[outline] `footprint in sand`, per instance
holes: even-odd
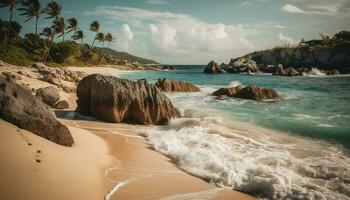
[[[40,150],[34,150],[34,148],[32,148],[32,151],[34,155],[34,161],[38,163],[41,163],[42,162],[39,155],[43,152]],[[28,146],[32,146],[32,143],[22,134],[24,133],[19,132],[22,130],[18,129],[17,128],[17,133],[18,131],[20,135],[24,140]]]

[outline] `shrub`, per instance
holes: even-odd
[[[31,61],[29,60],[29,56],[27,52],[23,49],[17,47],[13,45],[8,44],[6,45],[2,43],[0,45],[0,59],[10,64],[24,66],[29,66],[31,65]]]
[[[73,57],[77,58],[80,57],[80,49],[79,45],[72,41],[66,41],[64,42],[54,43],[50,52],[50,57],[53,61],[58,63],[62,63],[66,62],[68,58]]]

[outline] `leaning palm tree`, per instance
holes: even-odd
[[[108,42],[108,49],[110,46],[111,42],[114,42],[115,38],[116,37],[113,37],[111,33],[107,33],[105,36],[104,40]]]
[[[78,27],[78,22],[76,18],[74,17],[70,18],[67,20],[68,25],[67,28],[67,33],[69,33],[73,31],[74,31],[74,34],[72,35],[75,35],[77,31]]]
[[[43,12],[42,8],[41,10],[41,5],[39,1],[40,0],[28,0],[24,1],[21,1],[21,3],[22,7],[17,10],[22,11],[21,16],[25,16],[28,18],[24,21],[27,22],[33,18],[34,16],[35,18],[35,35],[38,35],[38,30],[37,32],[38,25],[38,21],[40,16]]]
[[[11,27],[12,20],[16,5],[16,0],[0,0],[0,7],[9,7],[10,16],[8,25],[7,30],[6,38],[5,39],[5,43],[7,43],[7,41],[9,38]]]
[[[99,31],[100,25],[98,21],[93,21],[90,25],[90,29],[92,32],[96,32],[96,36],[95,36],[92,44],[91,46],[92,48],[94,44],[96,39],[97,39],[97,37],[99,33]]]
[[[81,44],[83,44],[83,38],[85,37],[83,31],[82,30],[78,30],[72,37],[73,40],[79,40],[80,39],[81,40]]]
[[[104,34],[100,32],[100,34],[99,32],[95,39],[98,41],[103,43],[103,44],[102,48],[104,45],[104,40],[105,42],[104,38]]]
[[[44,11],[48,16],[44,19],[56,19],[61,16],[62,6],[57,3],[58,2],[53,1],[51,2],[49,2],[44,10]]]
[[[53,29],[56,34],[60,34],[58,36],[58,38],[62,37],[62,41],[64,41],[64,37],[66,28],[66,24],[64,19],[63,17],[59,17],[53,21],[52,29]]]
[[[44,58],[44,61],[45,63],[51,50],[53,41],[55,34],[54,30],[53,29],[49,27],[45,27],[40,35],[46,37],[49,45],[48,44],[48,48],[46,54]]]

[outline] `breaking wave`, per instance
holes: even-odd
[[[273,199],[350,199],[350,159],[339,147],[328,144],[257,127],[239,122],[228,121],[221,118],[208,116],[202,113],[198,115],[194,110],[184,110],[185,118],[173,120],[168,126],[152,128],[142,133],[156,150],[171,158],[179,168],[188,173],[202,178],[219,186],[229,186],[236,190],[262,198]]]

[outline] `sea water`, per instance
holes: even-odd
[[[272,199],[350,199],[350,77],[344,76],[328,76],[313,74],[309,76],[291,77],[273,76],[266,74],[203,74],[203,66],[177,66],[177,71],[145,71],[122,74],[123,78],[135,80],[145,78],[151,83],[155,82],[160,78],[165,78],[190,82],[199,86],[202,92],[192,93],[166,93],[174,105],[182,111],[184,117],[172,120],[168,125],[147,129],[141,133],[156,150],[172,158],[179,168],[191,174],[202,178],[219,186],[229,187],[261,198]],[[209,94],[221,87],[246,86],[251,84],[274,89],[282,96],[283,100],[272,102],[261,102],[232,98],[217,100]]]

